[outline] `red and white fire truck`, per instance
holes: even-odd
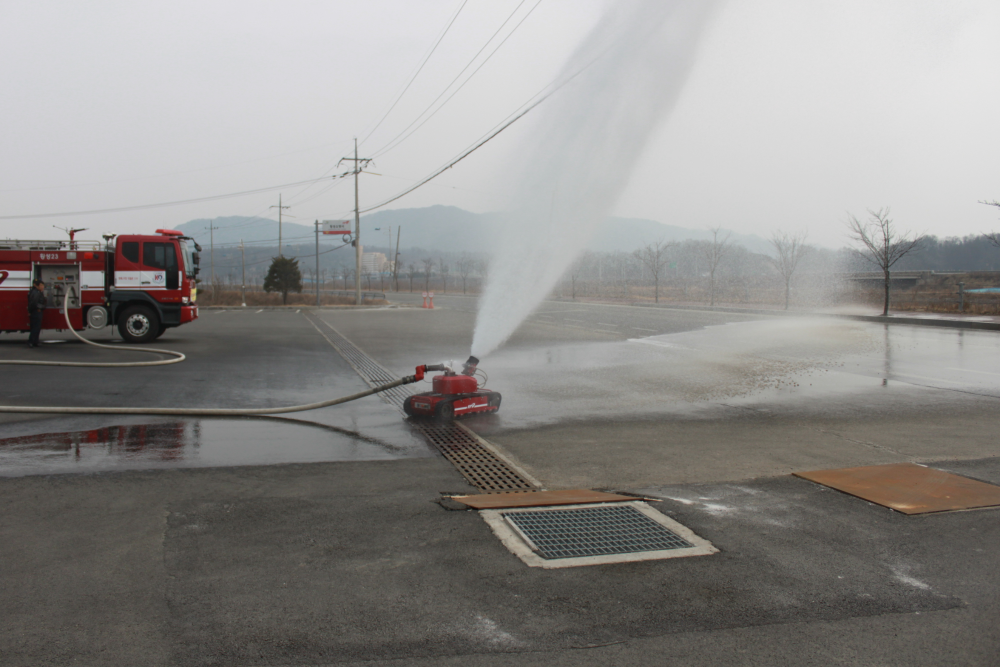
[[[178,231],[160,229],[153,235],[106,236],[106,242],[0,240],[0,332],[9,333],[30,331],[26,297],[34,279],[44,281],[48,306],[43,317],[42,329],[65,329],[67,325],[63,308],[66,294],[70,293],[68,306],[70,322],[75,330],[116,326],[122,338],[129,343],[145,343],[162,335],[166,329],[190,322],[198,317],[195,276],[198,272],[198,244]]]

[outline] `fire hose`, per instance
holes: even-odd
[[[317,409],[345,403],[378,393],[396,387],[421,381],[428,371],[446,370],[445,365],[417,365],[414,375],[408,375],[394,381],[377,386],[365,391],[334,399],[301,405],[271,408],[222,409],[218,408],[152,408],[130,407],[39,407],[0,406],[0,413],[84,414],[120,414],[221,417],[232,416],[276,415]]]
[[[0,406],[0,413],[83,414],[121,414],[218,417],[235,416],[259,416],[284,414],[312,410],[346,403],[397,387],[422,381],[426,372],[448,370],[444,364],[417,366],[414,374],[377,386],[365,391],[334,399],[300,405],[271,408],[251,408],[233,409],[211,408],[153,408],[131,407],[57,407],[35,406]],[[162,365],[181,362],[186,358],[182,353],[154,348],[123,348],[95,343],[80,336],[71,326],[68,313],[69,291],[67,290],[64,307],[67,323],[73,335],[88,344],[108,349],[169,354],[178,358],[153,362],[109,363],[25,361],[14,361],[0,360],[4,364],[64,366],[130,367]]]
[[[443,365],[424,365],[416,367],[415,375],[405,376],[394,381],[380,385],[362,392],[330,400],[301,405],[271,408],[222,409],[216,408],[142,408],[120,407],[32,407],[0,406],[0,413],[84,414],[121,414],[222,417],[233,416],[276,415],[318,409],[352,401],[396,387],[421,381],[426,371],[445,370]]]
[[[70,287],[66,291],[63,306],[63,310],[68,329],[77,339],[91,346],[119,351],[140,352],[169,355],[175,358],[140,362],[79,362],[28,360],[0,360],[0,364],[11,365],[64,366],[76,367],[142,367],[167,365],[181,362],[187,358],[183,353],[170,350],[155,348],[125,348],[97,343],[83,337],[74,330],[69,318],[69,300],[71,292],[75,293],[74,288]]]

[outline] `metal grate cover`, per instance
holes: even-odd
[[[458,424],[437,424],[420,421],[413,424],[450,461],[472,485],[483,491],[492,492],[518,492],[533,491],[537,488],[486,447],[481,444],[477,436]]]
[[[399,378],[383,367],[325,321],[306,312],[306,317],[370,387],[394,381]],[[400,386],[379,393],[380,398],[402,410],[403,401],[412,393],[407,386]]]
[[[517,492],[534,491],[537,487],[491,451],[481,438],[460,424],[415,420],[411,420],[411,425],[419,431],[454,465],[470,484],[483,491],[490,492]],[[375,361],[325,321],[307,313],[306,316],[338,352],[371,387],[398,379],[394,375]],[[409,388],[401,386],[379,393],[380,397],[401,411],[404,401],[411,393]]]
[[[597,507],[534,511],[501,512],[502,516],[539,555],[547,559],[556,559],[690,548],[694,546],[633,507],[626,505],[610,505]]]

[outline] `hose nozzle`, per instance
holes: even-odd
[[[463,369],[463,375],[469,376],[473,376],[475,374],[479,361],[479,359],[471,355],[465,363]]]

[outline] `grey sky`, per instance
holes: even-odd
[[[3,65],[0,147],[0,216],[99,209],[204,197],[310,179],[332,172],[355,136],[363,138],[387,108],[462,2],[384,2],[4,3],[0,20],[0,55]],[[845,212],[890,205],[900,226],[939,235],[963,235],[1000,227],[996,210],[976,201],[1000,198],[1000,103],[1000,6],[995,2],[795,2],[791,0],[730,0],[712,23],[679,106],[650,143],[616,213],[690,227],[717,225],[767,236],[774,228],[808,229],[812,242],[841,246]],[[362,184],[362,207],[383,200],[447,162],[550,82],[608,2],[545,0],[447,106],[407,140],[380,157]],[[400,102],[360,150],[364,157],[384,146],[426,108],[518,5],[521,0],[468,0],[447,36]],[[450,204],[481,212],[506,206],[503,174],[532,135],[531,115],[437,180],[390,206]],[[96,232],[146,231],[200,217],[271,214],[278,190],[234,199],[114,214],[0,221],[0,237],[58,238],[52,225],[89,227]],[[298,222],[344,215],[354,204],[347,182],[284,188],[281,195]],[[501,39],[538,1],[526,0],[500,35]]]

